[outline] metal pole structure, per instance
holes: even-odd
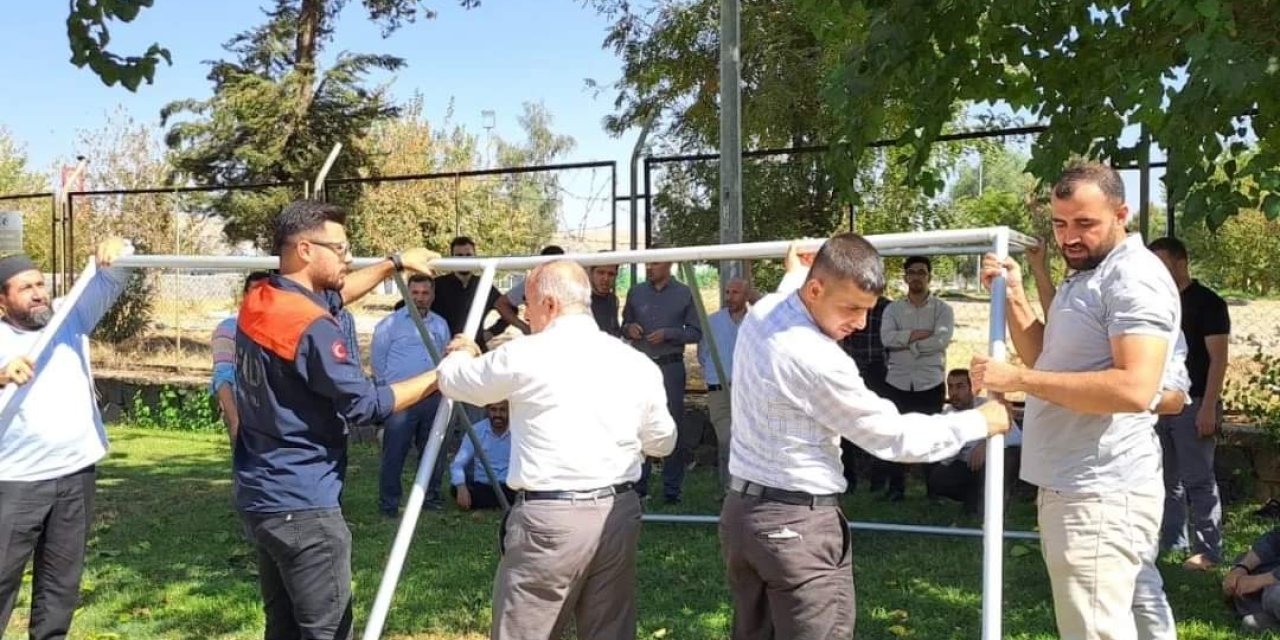
[[[1149,242],[1153,239],[1149,234],[1150,228],[1150,154],[1151,142],[1144,125],[1141,135],[1138,160],[1139,166],[1139,230],[1144,243]]]
[[[719,122],[720,144],[720,244],[733,244],[742,242],[742,216],[741,95],[740,0],[720,0],[720,118]],[[739,261],[727,261],[720,264],[721,287],[731,278],[742,275],[743,269]]]
[[[652,186],[651,182],[652,174],[652,162],[646,157],[644,161],[643,177],[645,208],[644,220],[645,228],[644,236],[645,238],[645,247],[648,248],[653,245],[653,226],[654,202],[652,194]]]
[[[1176,237],[1176,226],[1175,203],[1173,199],[1169,196],[1169,191],[1167,187],[1167,179],[1166,182],[1166,236],[1173,238]],[[1165,162],[1167,168],[1169,165],[1170,153],[1167,149],[1165,152]],[[1166,169],[1166,178],[1168,175],[1168,169]]]
[[[696,282],[696,272],[691,262],[686,261],[679,264],[686,284],[692,291],[694,305],[703,329],[703,335],[710,349],[713,364],[720,382],[726,392],[731,384],[730,377],[724,368],[720,353],[718,342],[713,333],[701,294]],[[718,289],[723,291],[723,285]]]
[[[443,396],[434,418],[426,449],[422,455],[416,477],[405,508],[371,612],[362,636],[363,640],[378,640],[381,636],[388,612],[420,514],[432,472],[441,451],[447,426],[454,407],[454,401]],[[497,262],[489,259],[484,266],[475,297],[472,302],[464,327],[463,335],[471,336],[477,333],[485,311],[486,293],[490,288],[496,272]]]
[[[1000,640],[1002,631],[1002,609],[1004,478],[1005,438],[1002,434],[988,437],[986,446],[984,490],[982,632],[982,640]],[[992,281],[989,329],[990,355],[994,360],[1005,361],[1007,354],[1005,339],[1006,327],[1006,276],[1002,274]],[[1001,261],[1008,257],[1010,248],[1010,235],[1007,228],[995,229],[992,240],[994,253]],[[990,400],[1003,402],[1003,397]]]
[[[852,530],[936,535],[962,537],[984,537],[984,530],[969,528],[870,522],[848,521],[847,526]],[[686,515],[649,513],[642,516],[642,522],[660,524],[718,524],[720,518],[715,515]],[[1039,533],[1027,531],[1006,531],[1003,535],[1008,539],[1039,541]]]
[[[62,198],[55,192],[52,204],[50,256],[50,269],[52,281],[52,293],[56,297],[61,293],[59,289],[59,261],[58,248],[59,236],[58,229],[61,221],[62,207]]]
[[[714,261],[732,259],[782,258],[794,242],[800,252],[816,252],[826,239],[805,239],[721,245],[712,245],[645,250],[570,254],[545,256],[483,257],[449,257],[431,262],[431,269],[438,271],[479,271],[493,264],[504,271],[528,270],[545,263],[560,260],[569,260],[585,266],[621,264],[629,262],[681,262],[687,260]],[[950,231],[933,231],[874,235],[865,237],[882,255],[903,256],[917,253],[947,255],[983,253],[991,250],[993,234],[1001,230],[1009,233],[1009,248],[1021,250],[1035,245],[1036,240],[1030,236],[1008,230],[1004,226]],[[135,255],[120,258],[115,264],[126,268],[174,268],[200,270],[272,269],[278,267],[278,257]],[[354,259],[351,267],[357,269],[383,262],[385,258],[365,257]]]
[[[504,512],[511,508],[490,460],[474,428],[456,404],[450,416],[454,424],[461,427],[470,440],[492,486],[498,501]],[[442,359],[442,355],[432,340],[421,313],[412,301],[408,286],[402,274],[396,271],[393,275],[393,280],[399,290],[409,315],[435,365],[438,366]]]
[[[341,142],[336,142],[333,148],[316,176],[312,193],[315,197],[320,198],[322,195],[327,196],[326,179],[343,146]]]
[[[64,236],[63,269],[64,289],[68,287],[73,281],[72,277],[75,261],[74,218],[74,194],[68,194],[66,201],[66,215],[64,219]]]
[[[616,163],[611,166],[611,200],[610,198],[612,219],[611,226],[611,242],[610,251],[617,251],[618,234],[617,197],[618,197],[617,186],[618,172]]]
[[[638,165],[643,148],[649,132],[657,117],[650,117],[644,122],[632,152],[630,166],[630,194],[631,234],[629,247],[633,251],[637,251],[639,234],[638,223],[639,219],[638,202]],[[637,272],[636,263],[631,263],[631,282],[633,287],[636,281]]]

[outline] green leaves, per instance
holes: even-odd
[[[989,3],[978,0],[957,0],[948,3],[855,1],[853,5],[868,17],[863,21],[830,21],[826,16],[842,9],[843,0],[805,0],[802,4],[822,47],[834,50],[840,63],[826,75],[824,97],[842,143],[833,156],[834,168],[845,176],[867,161],[866,146],[876,138],[900,138],[916,155],[907,166],[909,183],[927,189],[932,177],[922,160],[940,151],[936,139],[955,106],[973,103],[1003,104],[1029,111],[1050,128],[1033,143],[1030,169],[1039,180],[1052,181],[1072,155],[1127,163],[1136,150],[1120,141],[1130,139],[1133,125],[1144,124],[1155,147],[1169,154],[1169,169],[1164,178],[1169,199],[1177,205],[1203,191],[1185,207],[1192,220],[1218,225],[1245,207],[1263,206],[1257,184],[1280,168],[1280,128],[1275,125],[1280,99],[1275,80],[1280,58],[1280,3],[1237,0],[1170,0],[1130,3],[1122,13],[1098,14],[1096,4],[1087,0],[1062,0],[1046,10],[1042,3]],[[894,113],[901,115],[899,128],[892,127]],[[1255,154],[1246,166],[1244,154]]]
[[[87,65],[108,87],[119,83],[131,91],[135,91],[144,79],[148,84],[153,82],[156,64],[162,60],[172,65],[172,59],[168,50],[154,43],[140,56],[123,57],[108,50],[106,46],[110,43],[109,22],[116,21],[127,23],[133,21],[143,8],[150,8],[155,0],[76,0],[72,4],[66,23],[72,64],[82,68]]]

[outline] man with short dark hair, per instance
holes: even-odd
[[[96,405],[90,362],[89,336],[100,319],[107,313],[129,281],[130,272],[110,265],[130,249],[125,241],[114,237],[97,246],[97,270],[71,311],[52,336],[45,336],[55,312],[41,270],[26,256],[18,253],[0,260],[0,386],[20,385],[11,401],[16,409],[7,424],[0,424],[0,636],[4,636],[23,582],[25,566],[33,557],[28,635],[33,640],[67,639],[78,601],[87,541],[94,514],[95,464],[107,454],[107,435]],[[43,336],[50,342],[35,361],[32,349]]]
[[[501,503],[480,457],[470,438],[465,438],[462,443],[450,466],[450,477],[453,495],[458,506],[461,510],[492,509],[500,507]],[[509,504],[516,501],[516,493],[508,486],[508,473],[510,464],[511,442],[509,427],[509,402],[504,400],[486,406],[488,417],[472,425],[481,449],[489,461],[500,488]]]
[[[435,277],[435,296],[431,310],[445,319],[448,324],[451,336],[461,333],[479,285],[479,279],[470,271],[457,271],[450,273],[446,273]],[[450,243],[451,257],[472,257],[476,255],[476,243],[468,236],[457,236]],[[487,331],[482,324],[474,338],[484,349],[486,344],[483,336],[486,331],[496,335],[504,331],[508,323],[500,318]],[[498,300],[501,295],[497,288],[491,286],[488,292],[483,314],[486,315],[495,308]]]
[[[235,377],[235,341],[238,307],[237,312],[220,322],[215,329],[210,342],[213,364],[213,370],[210,387],[210,394],[214,396],[220,409],[224,424],[227,428],[230,441],[233,445],[237,435],[239,423],[238,415],[236,411],[234,387]],[[270,275],[267,271],[253,271],[245,278],[241,295],[246,293],[254,286],[268,279]]]
[[[845,437],[877,457],[922,462],[945,459],[972,440],[1007,431],[1010,419],[1006,407],[992,401],[975,410],[944,415],[900,414],[892,403],[869,391],[852,360],[839,348],[837,341],[862,328],[884,287],[883,264],[873,246],[857,234],[842,234],[827,240],[807,270],[793,247],[786,261],[787,274],[777,292],[755,302],[739,329],[732,394],[733,422],[730,492],[724,501],[719,529],[734,607],[733,638],[737,640],[779,638],[810,640],[854,637],[855,609],[850,534],[838,499],[845,488],[840,458],[840,440]]]
[[[840,346],[854,361],[868,389],[883,398],[892,398],[892,392],[887,383],[887,366],[886,353],[881,337],[880,330],[885,310],[892,301],[880,294],[874,307],[868,313],[865,327],[839,341]],[[846,492],[853,493],[856,488],[859,460],[870,471],[869,486],[872,493],[887,488],[889,478],[888,463],[874,459],[847,440],[841,440],[842,463],[847,484]]]
[[[954,313],[949,305],[930,292],[931,261],[925,256],[911,256],[904,262],[904,278],[908,287],[907,296],[889,304],[885,310],[880,329],[881,339],[887,353],[887,384],[898,410],[904,413],[936,414],[942,409],[945,393],[944,377],[946,354],[954,329]],[[886,499],[899,502],[904,498],[906,465],[893,463],[881,463],[884,474],[888,476]]]
[[[1207,570],[1222,562],[1221,503],[1214,471],[1215,437],[1222,417],[1222,395],[1229,355],[1230,314],[1223,298],[1190,276],[1186,246],[1176,238],[1166,237],[1153,241],[1148,247],[1165,265],[1179,290],[1182,311],[1181,328],[1187,344],[1186,366],[1191,380],[1191,403],[1177,415],[1161,417],[1156,425],[1163,451],[1163,470],[1166,495],[1160,538],[1160,549],[1188,549],[1193,553],[1182,565],[1190,570]],[[1191,518],[1191,544],[1188,543],[1188,510]]]
[[[393,518],[399,515],[400,499],[403,493],[403,469],[410,449],[416,447],[420,457],[425,449],[439,403],[439,393],[433,393],[422,401],[392,414],[384,423],[379,488],[379,509],[385,517]],[[432,369],[437,365],[423,341],[408,308],[402,308],[385,317],[376,325],[371,345],[371,365],[375,382],[389,384],[406,380]],[[450,338],[449,329],[444,319],[430,310],[434,294],[434,280],[425,274],[413,274],[407,282],[410,300],[417,309],[438,352],[442,352]],[[429,510],[439,510],[444,506],[440,495],[444,465],[435,465],[424,503]]]
[[[240,428],[233,455],[237,503],[256,544],[259,580],[266,617],[265,639],[305,638],[319,640],[352,638],[351,538],[339,504],[345,478],[349,425],[377,422],[426,398],[436,390],[434,371],[389,385],[372,383],[348,350],[334,312],[364,295],[398,269],[429,274],[429,263],[439,255],[424,249],[412,249],[350,274],[351,252],[345,229],[345,212],[336,205],[304,200],[288,204],[273,221],[273,249],[280,258],[280,272],[249,291],[240,310],[237,337],[236,397]]]
[[[690,288],[672,277],[672,262],[646,262],[646,280],[631,287],[624,307],[622,328],[626,339],[661,369],[668,400],[668,408],[677,426],[678,437],[675,451],[663,461],[662,484],[664,503],[679,504],[687,464],[699,437],[701,424],[683,418],[687,374],[684,361],[685,345],[697,343],[703,335]],[[648,496],[650,465],[647,459],[642,468],[642,475],[637,490],[642,497]]]
[[[1160,446],[1154,428],[1162,400],[1161,380],[1175,350],[1181,315],[1174,282],[1155,255],[1146,249],[1140,236],[1125,234],[1129,213],[1122,180],[1114,169],[1095,162],[1070,165],[1053,187],[1051,205],[1054,234],[1071,273],[1058,287],[1045,322],[1039,320],[1025,293],[1019,262],[989,254],[983,258],[982,277],[988,287],[997,276],[1005,275],[1009,332],[1023,367],[975,355],[971,368],[975,389],[1025,394],[1021,478],[1039,487],[1038,514],[1042,551],[1051,582],[1058,633],[1063,639],[1130,639],[1138,636],[1134,605],[1141,576],[1154,564],[1164,496]],[[1160,580],[1157,571],[1147,589],[1154,592]]]
[[[728,469],[732,424],[731,401],[731,380],[733,368],[733,355],[739,327],[748,310],[749,286],[744,278],[732,278],[725,284],[723,294],[724,306],[708,316],[707,321],[710,336],[714,338],[724,372],[729,379],[721,379],[712,357],[708,336],[704,335],[698,346],[698,357],[708,391],[707,400],[708,414],[716,436],[718,455],[718,471],[721,495],[728,489],[729,477]]]
[[[616,282],[618,271],[618,265],[597,265],[587,269],[592,288],[591,303],[592,314],[600,330],[612,336],[621,337],[622,333],[619,321],[619,302],[616,290]]]
[[[969,515],[981,514],[984,501],[986,439],[966,443],[955,456],[930,468],[926,479],[931,495],[961,501],[965,513]],[[946,383],[948,394],[943,413],[968,410],[986,403],[988,399],[974,396],[968,369],[954,369],[948,373]],[[1007,488],[1010,477],[1016,482],[1018,454],[1005,455],[1005,474]],[[1021,445],[1021,430],[1014,424],[1005,440],[1006,447],[1016,447]]]

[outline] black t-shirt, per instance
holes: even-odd
[[[1230,317],[1225,300],[1213,291],[1194,280],[1189,286],[1181,292],[1182,316],[1182,329],[1188,348],[1186,364],[1191,382],[1191,396],[1195,398],[1204,397],[1210,360],[1205,341],[1205,337],[1217,335],[1230,335]]]
[[[430,310],[441,316],[449,326],[451,336],[462,333],[469,310],[478,288],[480,276],[474,273],[465,284],[453,273],[446,273],[434,278],[434,288],[435,296]],[[484,314],[487,315],[494,308],[500,293],[495,287],[489,287]],[[506,329],[507,324],[500,319],[489,329],[496,334]],[[476,341],[482,345],[481,334],[485,325],[482,321],[480,330],[475,337]]]

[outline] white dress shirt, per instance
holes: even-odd
[[[559,317],[541,332],[512,341],[478,359],[460,351],[446,356],[438,370],[439,389],[448,398],[480,406],[509,399],[512,448],[508,485],[514,490],[575,491],[594,489],[639,479],[643,456],[667,456],[675,446],[675,424],[669,412],[660,369],[644,355],[598,329],[593,317],[586,313]]]
[[[933,462],[954,456],[966,442],[987,436],[986,420],[974,410],[944,415],[900,414],[892,403],[867,389],[853,360],[817,326],[795,290],[804,282],[804,272],[788,274],[777,292],[755,303],[740,327],[734,357],[732,408],[734,436],[731,440],[730,471],[733,476],[766,486],[821,495],[844,492],[846,485],[841,462],[840,437],[844,437],[878,458],[906,462]]]

